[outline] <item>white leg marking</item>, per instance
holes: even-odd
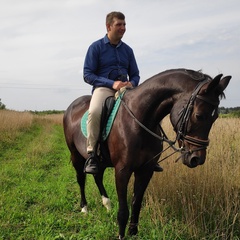
[[[87,213],[88,212],[87,207],[88,206],[84,206],[81,211],[83,213]]]
[[[110,199],[105,197],[106,196],[102,196],[102,202],[105,207],[106,207],[108,212],[111,210],[111,203]]]

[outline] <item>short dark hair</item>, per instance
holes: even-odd
[[[108,15],[107,13],[106,20],[106,24],[110,24],[108,25],[112,24],[114,18],[121,19],[121,20],[125,20],[125,15],[123,13],[114,11],[112,13],[111,11]]]

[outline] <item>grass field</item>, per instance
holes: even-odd
[[[24,240],[41,239],[80,239],[84,240],[97,239],[116,239],[118,228],[116,218],[118,205],[114,183],[114,176],[113,169],[107,169],[104,180],[108,192],[112,202],[112,211],[108,213],[101,204],[101,199],[93,180],[92,176],[88,176],[86,189],[89,206],[89,211],[87,215],[80,212],[79,201],[79,191],[75,176],[75,172],[69,160],[69,153],[65,143],[62,126],[62,114],[39,116],[26,112],[19,112],[0,110],[0,185],[1,189],[0,198],[0,239],[20,239]],[[140,217],[139,235],[128,239],[154,240],[165,239],[191,240],[208,239],[235,240],[240,239],[240,142],[240,118],[225,118],[216,120],[210,135],[210,142],[206,164],[195,169],[190,169],[179,162],[175,163],[175,155],[161,163],[164,168],[164,172],[155,174],[146,192]],[[168,121],[164,121],[164,127],[170,136],[174,136]],[[129,203],[131,199],[132,182],[129,186]]]

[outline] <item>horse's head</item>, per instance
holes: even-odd
[[[192,93],[189,100],[189,95],[180,99],[177,102],[172,109],[170,116],[173,125],[177,134],[177,138],[179,145],[182,150],[182,159],[184,164],[191,168],[204,164],[206,156],[206,149],[209,143],[208,136],[213,123],[218,117],[218,107],[221,99],[224,95],[223,91],[227,86],[232,76],[227,76],[223,78],[221,74],[212,79],[210,78],[198,84],[195,89]],[[179,109],[183,109],[180,112]]]

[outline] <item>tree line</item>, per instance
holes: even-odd
[[[2,103],[1,98],[0,100],[0,109],[6,109],[6,105]]]
[[[219,112],[223,114],[226,114],[238,111],[240,111],[240,107],[233,107],[227,108],[223,107],[219,107]]]
[[[219,110],[218,108],[220,115],[222,115],[232,117],[240,117],[240,107],[233,107],[227,108],[223,107],[219,107]],[[34,111],[29,111],[36,114],[50,114],[63,113],[64,111],[65,110],[60,111],[56,110],[49,110],[47,111],[40,111],[42,112]],[[0,110],[5,109],[7,109],[5,104],[3,103],[2,102],[0,98]]]
[[[240,117],[240,107],[233,107],[227,108],[223,107],[219,107],[219,111],[220,115],[228,117]]]

